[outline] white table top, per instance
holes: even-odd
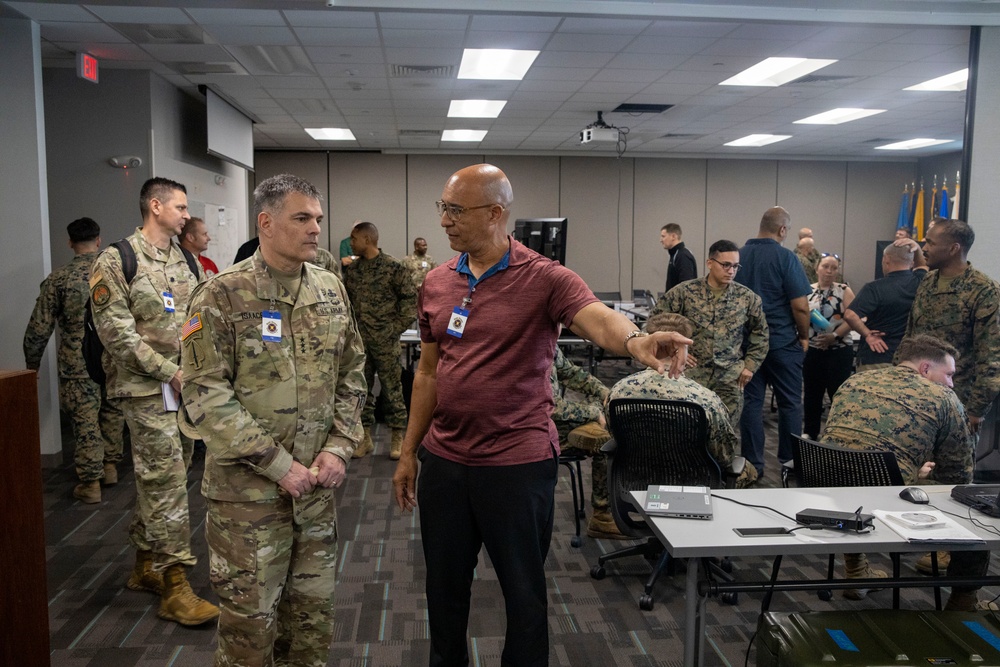
[[[908,543],[878,519],[874,519],[875,530],[866,534],[827,529],[817,530],[801,529],[789,535],[741,537],[732,529],[782,526],[792,528],[797,524],[769,510],[747,507],[723,500],[731,498],[747,503],[772,507],[792,517],[799,511],[810,508],[854,513],[862,505],[863,513],[870,514],[876,509],[892,511],[916,511],[935,508],[967,517],[970,509],[950,499],[951,485],[922,486],[931,497],[931,505],[915,505],[899,498],[898,493],[903,487],[785,488],[730,490],[712,490],[714,519],[707,520],[655,517],[646,517],[653,530],[673,557],[682,558],[721,556],[772,556],[780,554],[822,554],[840,552],[927,552],[927,544]],[[949,550],[1000,549],[1000,535],[978,528],[965,518],[951,517],[986,541],[986,545],[948,545]],[[972,509],[972,516],[986,524],[1000,529],[1000,521]],[[641,508],[645,500],[645,490],[631,493],[633,504]]]
[[[415,329],[407,329],[400,335],[400,343],[412,345],[420,343],[419,332]],[[576,336],[562,336],[557,339],[557,344],[591,344],[591,342]]]

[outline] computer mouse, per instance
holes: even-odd
[[[917,504],[925,504],[929,503],[929,497],[925,490],[918,487],[907,487],[899,492],[899,497],[909,502]]]

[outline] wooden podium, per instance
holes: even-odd
[[[0,447],[5,455],[0,470],[0,570],[3,574],[4,600],[3,621],[0,625],[0,665],[50,665],[46,568],[36,373],[32,371],[0,371]]]

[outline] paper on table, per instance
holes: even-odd
[[[985,544],[985,541],[938,510],[927,510],[921,509],[919,513],[933,516],[934,520],[939,523],[928,527],[914,528],[908,526],[898,518],[904,514],[913,514],[912,510],[905,512],[896,512],[880,510],[874,510],[873,514],[901,537],[912,543],[934,543],[938,544],[961,543]]]
[[[163,397],[163,401],[164,411],[169,412],[177,412],[179,408],[179,403],[177,395],[168,382],[163,382],[161,385],[161,390]]]

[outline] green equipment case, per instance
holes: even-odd
[[[890,610],[845,611],[784,613],[770,612],[762,615],[755,644],[757,667],[873,667],[922,665],[974,665],[978,667],[1000,667],[1000,615],[992,612],[953,612]]]

